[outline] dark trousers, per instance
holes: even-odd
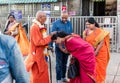
[[[65,78],[67,66],[68,54],[63,53],[58,47],[55,48],[56,58],[56,78],[57,80],[61,80],[61,78]]]

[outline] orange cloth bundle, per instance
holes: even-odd
[[[25,31],[22,27],[22,24],[20,22],[19,27],[19,34],[15,37],[19,45],[21,51],[23,55],[24,56],[28,55],[29,51],[29,41],[26,35]]]

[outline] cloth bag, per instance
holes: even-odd
[[[69,64],[67,75],[69,79],[73,79],[81,74],[79,72],[80,67],[79,69],[79,64],[78,60],[74,57],[72,55],[70,62],[70,66]]]
[[[17,41],[23,56],[24,56],[28,55],[29,51],[29,41],[26,35],[24,28],[22,28],[22,24],[20,22],[18,30],[19,32],[17,36],[15,37]]]

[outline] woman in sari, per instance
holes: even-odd
[[[29,52],[29,42],[26,35],[24,28],[22,27],[22,23],[20,23],[16,22],[15,17],[13,14],[11,14],[8,16],[8,20],[7,20],[4,32],[4,34],[9,35],[15,38],[17,42],[19,45],[21,51],[23,55],[23,56],[27,56]]]
[[[76,77],[72,79],[71,78],[69,83],[95,83],[95,59],[94,50],[92,46],[88,43],[82,39],[80,38],[81,37],[75,34],[67,34],[64,32],[57,32],[57,33],[53,35],[51,39],[54,40],[52,41],[58,44],[65,44],[65,49],[62,48],[62,46],[60,47],[61,51],[65,52],[66,53],[68,52],[69,53],[78,60],[79,64],[79,76]]]
[[[110,49],[109,42],[109,32],[102,30],[104,29],[99,28],[99,27],[98,23],[93,19],[95,18],[89,18],[86,22],[87,29],[83,32],[83,38],[94,47],[94,49],[96,57],[96,75],[97,73],[96,79],[96,83],[104,83],[106,76],[106,71],[110,56],[110,54],[109,47]]]
[[[5,26],[4,34],[9,35],[15,37],[18,33],[18,29],[19,23],[16,22],[15,17],[13,14],[9,14],[8,19]]]

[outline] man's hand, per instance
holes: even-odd
[[[58,32],[56,31],[52,32],[51,31],[50,36],[52,36]]]
[[[52,47],[51,47],[46,48],[51,51],[53,54],[54,50]]]

